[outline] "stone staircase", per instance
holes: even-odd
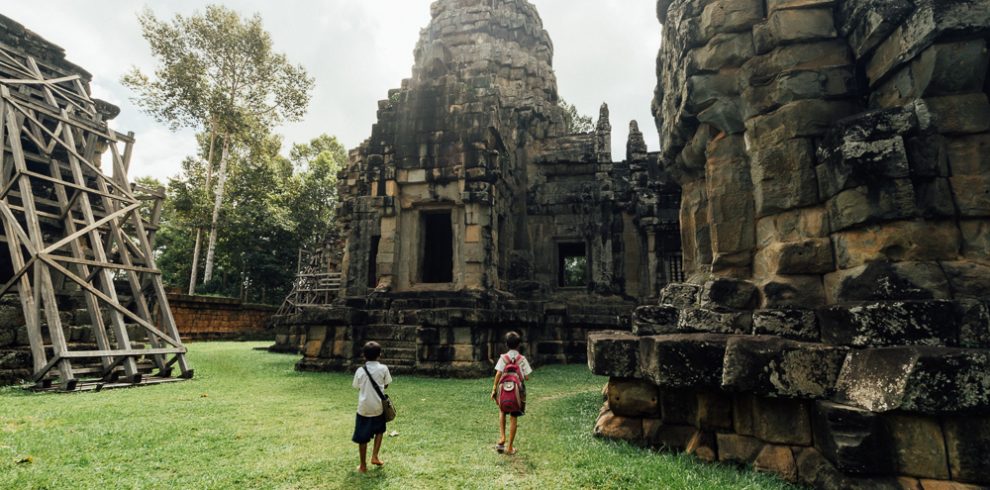
[[[374,341],[382,345],[382,356],[380,361],[389,367],[390,372],[401,374],[412,372],[416,367],[418,352],[417,342],[418,334],[416,326],[389,324],[375,324],[367,327],[364,332],[365,336],[364,341]]]

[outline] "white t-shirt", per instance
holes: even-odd
[[[508,355],[512,359],[521,358],[518,364],[524,377],[528,377],[533,371],[527,359],[516,350],[509,350],[506,354],[499,356],[499,360],[495,369],[499,372],[503,372],[506,366],[505,355]]]
[[[362,416],[367,417],[376,417],[382,415],[384,411],[381,399],[373,388],[363,367],[357,369],[353,382],[353,387],[359,390],[359,395],[357,413]],[[370,372],[373,378],[378,384],[383,393],[386,386],[392,383],[392,379],[388,367],[376,361],[369,361],[365,365]]]

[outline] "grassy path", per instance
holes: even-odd
[[[539,369],[531,382],[529,412],[520,422],[519,455],[509,458],[490,450],[497,435],[495,406],[487,399],[491,380],[441,380],[399,376],[391,389],[401,417],[389,427],[400,435],[386,439],[382,455],[388,466],[367,476],[355,475],[356,449],[350,441],[356,401],[350,374],[313,374],[293,372],[294,357],[250,350],[262,344],[215,343],[190,346],[198,377],[194,381],[146,388],[62,395],[34,395],[15,389],[0,389],[0,489],[66,489],[387,488],[508,488],[517,489],[607,488],[698,489],[705,488],[782,489],[786,486],[770,478],[721,467],[697,464],[683,456],[660,455],[628,445],[593,439],[590,428],[600,408],[602,379],[592,376],[584,366],[556,366]]]

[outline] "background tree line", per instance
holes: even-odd
[[[285,55],[274,51],[271,38],[258,15],[245,18],[227,7],[212,5],[200,12],[163,21],[147,10],[139,16],[140,26],[158,64],[151,75],[134,68],[121,81],[135,92],[134,100],[143,110],[171,128],[191,127],[198,130],[198,154],[187,157],[182,163],[180,174],[163,183],[144,178],[145,185],[165,185],[167,192],[156,244],[159,264],[167,284],[194,293],[218,294],[271,304],[280,302],[292,286],[298,249],[316,247],[335,220],[337,172],[346,164],[346,151],[333,136],[325,135],[292,147],[288,157],[282,155],[283,141],[273,130],[284,122],[300,120],[306,114],[314,82],[302,66],[292,64]]]

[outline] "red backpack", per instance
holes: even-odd
[[[524,378],[519,363],[524,357],[520,355],[513,360],[507,353],[503,358],[505,365],[502,376],[499,382],[497,397],[497,401],[501,412],[509,414],[516,413],[524,411],[525,403],[525,393]]]

